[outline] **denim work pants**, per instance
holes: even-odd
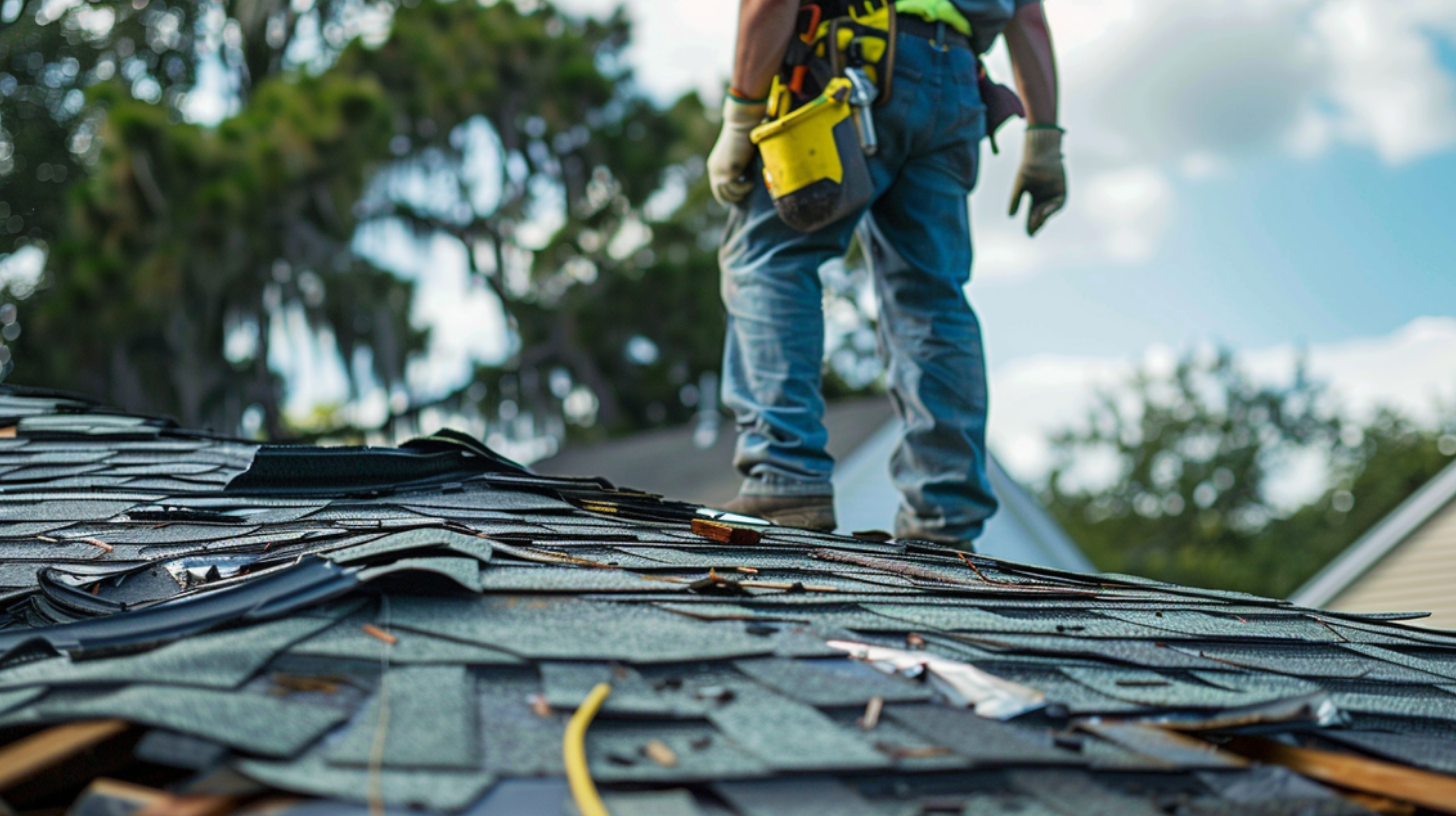
[[[806,235],[782,223],[761,180],[750,197],[732,207],[721,252],[722,295],[728,314],[723,386],[724,403],[735,413],[739,435],[734,464],[744,476],[743,495],[830,495],[833,462],[827,451],[820,390],[825,331],[819,267],[845,254],[856,228],[875,282],[880,313],[880,349],[887,357],[892,403],[906,430],[891,462],[892,477],[903,497],[895,523],[897,536],[950,542],[974,540],[997,505],[986,476],[985,427],[988,403],[980,325],[965,295],[972,260],[968,197],[976,182],[980,142],[985,132],[985,111],[976,82],[976,57],[965,48],[940,48],[924,38],[901,33],[890,101],[873,110],[880,150],[868,160],[875,194],[866,211]]]

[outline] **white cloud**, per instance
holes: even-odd
[[[1103,358],[1039,355],[1014,361],[993,373],[989,430],[992,447],[1009,470],[1023,480],[1034,481],[1045,475],[1052,462],[1048,437],[1057,430],[1077,425],[1085,418],[1099,390],[1113,391],[1140,366],[1167,367],[1177,354],[1176,350],[1159,344],[1136,356]],[[1358,418],[1367,418],[1375,407],[1391,406],[1428,425],[1456,410],[1456,317],[1421,317],[1388,335],[1311,346],[1304,350],[1311,376],[1330,385],[1332,397]],[[1239,363],[1258,381],[1287,381],[1301,352],[1295,345],[1283,345],[1239,352]],[[1296,463],[1275,498],[1294,502],[1318,487],[1319,471],[1308,462]]]
[[[1313,16],[1313,30],[1331,58],[1328,91],[1337,108],[1331,117],[1339,133],[1351,143],[1369,145],[1386,161],[1396,165],[1449,149],[1456,141],[1456,82],[1439,60],[1436,36],[1456,40],[1456,4],[1423,0],[1331,0],[1319,6]]]
[[[46,252],[33,246],[25,246],[10,254],[0,256],[0,291],[19,299],[27,298],[33,293],[44,271]]]
[[[418,287],[411,318],[415,325],[434,327],[425,357],[410,364],[409,379],[413,393],[426,395],[444,393],[468,382],[476,363],[499,362],[506,355],[506,335],[504,317],[499,300],[482,281],[470,278],[463,246],[451,238],[437,237],[429,243],[428,259],[420,270],[422,285]]]

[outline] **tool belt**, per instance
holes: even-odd
[[[806,0],[800,4],[798,23],[782,66],[771,87],[767,113],[769,120],[750,134],[761,155],[764,181],[781,219],[792,228],[805,232],[818,229],[856,212],[870,201],[872,190],[865,154],[874,150],[873,124],[867,107],[888,97],[893,68],[896,17],[892,0]]]
[[[751,138],[761,153],[765,183],[783,222],[800,231],[813,231],[856,212],[869,201],[872,191],[865,155],[874,153],[877,144],[870,107],[883,104],[891,96],[897,35],[900,30],[929,39],[938,46],[972,49],[971,40],[959,31],[909,15],[897,19],[894,0],[803,0],[796,28],[781,69],[772,84],[767,112],[769,121],[752,131]],[[994,132],[1009,116],[1025,114],[1014,92],[989,80],[978,58],[978,82],[987,107],[987,122],[993,150],[997,150]]]

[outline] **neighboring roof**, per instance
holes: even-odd
[[[1290,601],[1303,605],[1319,607],[1329,603],[1372,569],[1444,508],[1456,500],[1456,464],[1452,464],[1436,475],[1387,516],[1368,531],[1293,594]]]
[[[702,450],[693,445],[693,426],[640,433],[629,437],[567,449],[556,456],[533,465],[538,472],[560,475],[597,475],[619,484],[709,506],[719,505],[735,497],[741,479],[731,464],[735,439],[731,426],[720,430],[712,446]],[[830,452],[837,462],[834,479],[839,528],[847,532],[890,528],[900,499],[889,477],[888,462],[900,435],[900,426],[887,399],[878,397],[843,400],[829,404],[824,421],[829,434]],[[1031,564],[1088,572],[1095,568],[1031,493],[1017,483],[992,457],[989,476],[1002,506],[976,544],[978,551],[995,557]]]
[[[75,813],[184,812],[155,805],[183,793],[188,812],[363,816],[366,802],[377,812],[562,815],[575,811],[563,770],[572,720],[599,683],[611,691],[585,736],[586,767],[612,815],[739,816],[963,814],[1322,814],[1368,814],[1361,805],[1288,770],[1446,813],[1456,812],[1456,635],[1400,625],[1376,616],[1324,613],[1254,596],[1019,565],[917,542],[855,539],[768,526],[588,480],[541,476],[502,460],[470,438],[445,433],[395,449],[262,446],[190,432],[72,400],[1,389],[0,467],[0,800],[18,812],[65,813],[83,786],[101,776]],[[268,797],[270,790],[309,795],[321,804]]]

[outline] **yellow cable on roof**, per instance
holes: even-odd
[[[602,683],[595,686],[568,722],[563,741],[563,756],[569,788],[581,816],[610,816],[591,778],[585,751],[585,737],[587,729],[611,690],[610,684]]]

